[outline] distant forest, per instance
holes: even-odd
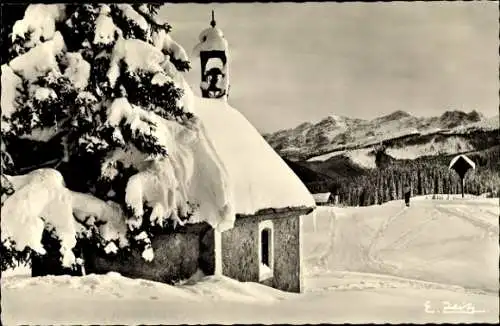
[[[407,182],[411,184],[413,196],[435,194],[461,194],[461,180],[455,171],[447,169],[452,156],[440,156],[420,158],[415,160],[395,160],[387,156],[384,151],[377,153],[376,161],[378,168],[370,170],[357,171],[356,175],[305,182],[306,186],[312,193],[323,192],[331,192],[339,195],[339,204],[350,206],[363,206],[379,204],[392,200],[403,199],[403,189]],[[465,193],[476,195],[488,193],[490,197],[498,197],[500,184],[500,145],[488,150],[466,154],[476,163],[476,169],[468,172],[465,178]]]

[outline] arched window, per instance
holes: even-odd
[[[259,223],[259,237],[258,241],[259,249],[259,280],[261,281],[273,277],[274,259],[274,251],[273,226],[272,221],[267,220]]]

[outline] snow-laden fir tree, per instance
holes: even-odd
[[[190,69],[185,50],[171,38],[169,25],[155,19],[160,4],[98,4],[50,5],[36,4],[28,6],[22,18],[14,23],[8,40],[3,40],[3,46],[8,46],[8,58],[1,67],[2,97],[2,256],[14,257],[29,250],[43,255],[42,234],[46,232],[59,241],[64,267],[75,263],[73,251],[78,237],[90,237],[97,247],[111,253],[121,248],[140,246],[144,259],[153,259],[150,239],[157,231],[203,217],[216,225],[219,220],[233,216],[227,197],[224,169],[203,133],[197,118],[189,112],[191,92],[180,72]],[[200,200],[200,191],[192,188],[192,179],[203,174],[214,174],[205,180],[214,198]],[[43,163],[40,155],[31,155],[37,151],[53,159]],[[195,171],[195,164],[203,164],[203,171]],[[9,14],[6,6],[3,15]]]

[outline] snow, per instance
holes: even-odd
[[[153,42],[154,46],[161,50],[164,50],[172,57],[177,60],[184,61],[189,61],[188,55],[182,46],[178,44],[175,40],[173,40],[169,33],[166,33],[165,30],[161,30],[153,33]]]
[[[222,30],[216,27],[211,27],[213,28],[208,28],[201,32],[199,36],[199,43],[194,47],[193,54],[195,57],[199,56],[201,51],[226,51],[226,56],[229,54],[228,49],[228,43],[223,34]]]
[[[331,158],[336,156],[343,155],[350,159],[354,163],[364,168],[371,169],[376,168],[376,158],[373,153],[373,147],[366,147],[368,148],[355,149],[336,151],[328,153],[313,157],[308,159],[309,162],[314,162],[325,161]]]
[[[492,226],[498,228],[498,200],[474,197],[467,200],[437,201],[420,197],[412,199],[412,206],[406,209],[400,200],[381,205],[359,208],[317,207],[319,230],[313,231],[311,219],[303,218],[305,281],[305,292],[301,294],[285,293],[257,283],[236,281],[222,276],[204,276],[198,273],[192,279],[175,286],[139,279],[130,279],[115,273],[77,277],[64,276],[28,277],[17,275],[2,278],[2,317],[5,324],[247,324],[386,323],[498,323],[499,308],[498,287],[498,230],[488,235],[484,229],[463,218],[461,210],[474,220],[479,216]],[[389,264],[399,265],[400,269],[388,268]]]
[[[147,233],[144,231],[142,231],[142,232],[138,234],[135,238],[137,240],[144,240],[148,239]]]
[[[123,218],[123,213],[119,204],[109,201],[105,202],[89,194],[71,192],[72,198],[72,207],[75,218],[89,226],[95,226],[95,222],[99,221],[104,222],[99,227],[99,233],[103,240],[109,243],[114,242],[120,247],[128,246],[128,241],[126,237],[127,228]]]
[[[473,146],[466,140],[461,137],[452,136],[440,141],[431,140],[431,141],[423,144],[407,145],[403,147],[389,147],[385,150],[387,154],[396,159],[415,159],[424,156],[430,156],[444,154],[451,154],[459,152],[466,152],[472,150]],[[371,146],[368,147],[357,149],[335,151],[312,157],[308,159],[309,162],[324,161],[336,156],[343,155],[350,158],[352,162],[362,167],[371,169],[376,168],[375,157],[371,152],[375,149]]]
[[[464,125],[460,125],[451,129],[450,132],[453,133],[466,133],[469,131],[475,130],[476,129],[488,131],[489,130],[494,130],[499,128],[499,125],[500,119],[499,115],[498,115],[490,117],[484,118],[479,121],[471,123]]]
[[[115,34],[122,35],[121,31],[114,23],[110,15],[111,10],[108,5],[102,4],[100,10],[100,11],[95,23],[95,34],[93,42],[95,44],[109,44],[115,41]]]
[[[103,238],[108,239],[121,238],[121,243],[126,244],[124,226],[120,227],[119,217],[123,216],[119,205],[107,204],[90,195],[75,193],[65,188],[63,178],[58,171],[51,169],[39,169],[25,175],[19,176],[5,176],[13,184],[15,192],[2,203],[1,234],[2,241],[21,251],[27,246],[41,254],[45,253],[41,240],[44,228],[54,228],[56,236],[61,240],[61,252],[64,266],[70,266],[75,263],[75,258],[71,249],[76,245],[77,226],[73,214],[82,222],[90,215],[98,217],[101,221],[108,222],[100,226]]]
[[[18,37],[24,39],[25,33],[30,33],[29,37],[30,41],[25,44],[29,49],[37,45],[43,40],[49,40],[53,38],[55,34],[55,23],[63,20],[64,18],[65,5],[61,4],[53,4],[49,5],[41,4],[32,4],[27,7],[23,19],[18,21],[13,25],[12,36],[12,42]]]
[[[364,168],[370,169],[374,169],[377,167],[376,164],[376,158],[374,154],[372,154],[373,148],[362,148],[364,149],[352,150],[346,152],[346,156],[354,163]]]
[[[305,187],[247,120],[234,109],[224,105],[222,101],[209,102],[195,99],[183,76],[177,72],[161,50],[166,50],[177,59],[187,59],[185,52],[168,34],[160,32],[155,36],[156,47],[140,40],[118,38],[112,52],[108,77],[113,87],[119,73],[119,64],[123,59],[131,72],[142,70],[156,73],[152,81],[161,84],[170,77],[186,91],[181,101],[186,109],[199,113],[201,118],[194,117],[183,125],[163,118],[138,106],[132,105],[124,98],[116,98],[108,106],[106,124],[114,128],[113,135],[116,140],[124,140],[120,126],[122,121],[132,132],[132,137],[147,135],[152,137],[169,153],[165,158],[140,154],[134,146],[129,144],[111,153],[102,164],[103,176],[113,179],[117,174],[116,164],[118,160],[138,168],[138,173],[130,178],[126,186],[125,202],[135,213],[126,222],[118,205],[111,202],[105,203],[90,195],[74,193],[65,188],[62,176],[55,170],[41,169],[24,176],[12,176],[13,180],[25,180],[25,184],[16,188],[16,192],[5,201],[4,213],[16,217],[16,211],[24,211],[19,219],[2,218],[7,231],[2,234],[2,239],[15,241],[17,250],[28,246],[43,253],[40,241],[42,232],[47,223],[56,229],[56,233],[62,242],[62,252],[65,266],[75,263],[71,250],[75,244],[75,235],[84,230],[73,218],[73,213],[80,222],[95,224],[95,219],[89,222],[88,213],[105,222],[100,228],[107,251],[113,251],[127,244],[125,237],[127,227],[136,228],[142,224],[144,202],[152,207],[151,222],[162,225],[166,219],[171,219],[177,224],[183,224],[181,218],[196,207],[190,222],[208,221],[219,233],[232,227],[237,212],[251,214],[265,208],[282,208],[300,206],[314,207],[314,200]],[[56,56],[66,48],[60,32],[55,32],[52,39],[39,45],[10,62],[11,74],[7,73],[5,78],[15,79],[16,73],[31,81],[48,72],[55,75],[60,74]],[[91,66],[77,53],[66,53],[64,57],[68,66],[64,73],[72,82],[76,88],[81,90],[87,86]],[[101,4],[94,43],[109,43],[115,36],[116,29],[109,15],[110,7]],[[89,152],[107,147],[107,143],[93,135],[84,135],[78,140]],[[36,99],[45,100],[54,95],[53,89],[33,88]],[[55,132],[51,129],[44,129],[34,135],[46,138]],[[150,244],[142,254],[147,261],[154,258]],[[246,167],[255,157],[259,157],[259,163]],[[221,121],[230,122],[230,127],[221,127]],[[5,101],[12,100],[7,89]],[[122,9],[127,12],[128,5],[123,5]],[[28,209],[20,208],[28,202]],[[48,186],[50,191],[41,191]],[[268,171],[274,171],[269,175],[264,175]]]
[[[449,167],[451,169],[457,161],[461,158],[465,160],[474,170],[475,168],[475,164],[470,158],[465,155],[457,155],[459,156],[455,156],[450,162]]]
[[[130,4],[117,4],[116,6],[121,10],[127,19],[132,21],[136,23],[141,29],[147,33],[149,29],[149,25],[145,18],[136,11],[134,9]]]
[[[16,110],[17,106],[15,102],[16,98],[18,95],[17,87],[22,87],[22,79],[17,75],[14,72],[10,66],[6,64],[1,66],[1,101],[1,115],[4,117],[9,118],[14,111]],[[4,124],[6,123],[2,123],[2,129],[4,129]]]
[[[143,251],[142,255],[143,259],[149,262],[153,260],[154,258],[154,253],[152,249],[153,248],[147,248],[147,249]]]
[[[76,232],[71,209],[71,197],[69,192],[63,185],[62,176],[54,170],[40,169],[23,176],[15,176],[8,178],[13,184],[16,191],[3,203],[2,212],[2,241],[15,242],[14,247],[21,251],[27,246],[44,255],[45,251],[41,244],[42,233],[46,223],[55,228],[57,234],[61,241],[61,252],[64,266],[70,266],[74,261],[74,256],[71,250],[76,244],[75,234]]]
[[[148,235],[145,231],[142,231],[141,233],[136,236],[135,237],[136,240],[143,243],[145,246],[145,248],[142,253],[142,257],[145,261],[150,262],[154,259],[154,252],[151,245],[151,241]],[[136,225],[135,228],[140,227],[140,225]]]
[[[318,227],[313,236],[305,239],[304,251],[307,275],[323,274],[335,271],[383,274],[396,276],[420,281],[451,285],[491,293],[498,291],[498,199],[489,199],[477,197],[464,200],[460,198],[452,200],[430,200],[423,197],[412,198],[410,207],[405,207],[404,201],[393,201],[380,205],[357,208],[319,207],[315,210]],[[306,220],[303,233],[307,234],[314,230],[312,220]]]
[[[77,90],[82,90],[87,87],[90,76],[90,71],[91,67],[89,63],[85,61],[80,53],[74,53],[68,52],[65,56],[68,66],[64,72],[64,76],[68,77],[69,79]]]
[[[139,168],[139,173],[131,177],[126,188],[126,202],[134,211],[135,219],[129,221],[129,225],[133,227],[142,224],[143,202],[147,202],[153,209],[152,222],[162,224],[165,218],[170,218],[182,225],[178,211],[186,213],[189,209],[187,202],[195,203],[199,206],[193,219],[206,221],[221,231],[232,226],[236,213],[252,214],[264,208],[315,207],[313,198],[298,178],[269,146],[254,127],[237,111],[221,101],[212,101],[195,97],[192,110],[201,119],[190,127],[184,127],[175,122],[165,120],[128,103],[125,98],[115,99],[109,108],[107,124],[116,127],[125,118],[131,129],[151,133],[168,151],[168,156],[161,160],[151,161],[139,167],[135,165],[145,158],[140,156],[133,158],[130,152],[119,150],[112,154],[103,164],[103,173],[111,178],[115,175],[114,162],[124,159],[125,165],[131,164]],[[156,125],[150,132],[142,127],[150,127],[143,122],[144,118],[149,120]],[[227,135],[238,135],[238,137],[227,137]],[[255,156],[260,159],[255,162]]]
[[[430,156],[442,154],[451,154],[459,152],[466,152],[472,150],[473,146],[466,140],[461,137],[451,136],[442,141],[437,142],[433,140],[427,143],[412,145],[407,145],[403,147],[390,147],[385,150],[387,154],[396,159],[415,159],[424,156]],[[350,158],[352,162],[366,168],[376,168],[375,156],[370,153],[374,149],[371,146],[366,148],[356,149],[335,151],[309,158],[308,162],[325,161],[335,156],[344,155]]]
[[[151,72],[163,72],[161,64],[165,59],[165,57],[159,49],[147,43],[137,39],[124,39],[120,37],[114,46],[109,70],[107,75],[113,87],[119,75],[119,68],[118,63],[123,59],[128,66],[129,71],[134,71],[141,70]]]
[[[86,151],[90,153],[96,151],[100,151],[105,149],[109,146],[108,145],[105,141],[95,136],[85,135],[83,135],[78,139],[79,145],[86,144],[85,149]]]
[[[14,268],[10,268],[2,272],[1,276],[4,279],[8,277],[31,276],[31,267],[26,264],[15,262],[16,266]]]
[[[160,85],[160,86],[172,81],[174,80],[164,73],[160,72],[157,72],[153,77],[151,81],[151,83],[156,85]]]
[[[105,122],[106,125],[116,128],[118,127],[121,122],[125,122],[129,127],[134,135],[139,134],[153,135],[158,138],[161,145],[166,148],[173,145],[172,140],[167,138],[159,132],[155,132],[159,129],[151,124],[158,123],[158,116],[151,112],[145,110],[138,106],[129,103],[126,97],[115,98],[108,108],[107,113],[108,118]],[[114,133],[115,138],[121,139],[122,135],[118,128]]]
[[[224,67],[222,60],[218,58],[210,58],[207,62],[206,67],[206,71],[208,71],[213,68],[217,68],[223,71]]]
[[[303,206],[314,207],[315,203],[312,196],[300,180],[243,115],[224,101],[194,97],[193,113],[200,118],[208,139],[213,140],[214,150],[219,156],[229,176],[230,187],[234,200],[236,212],[242,214],[253,214],[262,209],[271,208],[301,207]]]
[[[437,142],[433,140],[427,143],[418,145],[409,145],[399,148],[388,148],[386,151],[387,154],[396,159],[415,159],[424,156],[430,156],[442,154],[451,154],[459,152],[466,152],[474,149],[474,147],[466,140],[461,137],[452,136],[447,138],[443,141]]]
[[[321,161],[325,161],[335,156],[342,155],[340,154],[344,154],[347,152],[344,150],[340,151],[336,151],[328,153],[313,157],[307,160],[308,162]]]
[[[272,277],[273,273],[273,271],[269,266],[264,264],[260,262],[259,265],[259,277],[261,280],[265,280]]]
[[[146,201],[153,208],[154,212],[150,219],[161,225],[165,218],[171,218],[177,223],[182,224],[180,217],[188,212],[187,202],[195,203],[199,205],[197,214],[201,220],[206,221],[216,228],[224,229],[232,227],[234,216],[230,191],[227,185],[227,177],[223,164],[218,157],[211,144],[211,139],[194,119],[191,126],[185,127],[173,121],[166,120],[152,113],[130,104],[124,97],[114,100],[109,108],[107,124],[114,127],[118,127],[119,123],[125,119],[133,132],[139,132],[153,135],[168,152],[168,156],[162,159],[150,160],[141,166],[136,166],[136,162],[145,161],[143,156],[125,158],[127,152],[119,150],[111,155],[103,164],[103,174],[111,178],[115,174],[113,166],[116,161],[124,158],[126,163],[131,164],[138,168],[140,172],[130,178],[127,185],[125,202],[134,210],[136,219],[128,222],[132,226],[141,224],[143,212],[143,202]],[[144,120],[152,122],[155,127],[151,127]],[[203,162],[203,164],[195,164],[195,162]]]
[[[57,30],[51,40],[44,42],[25,53],[11,60],[9,64],[12,69],[16,74],[21,75],[25,80],[34,81],[40,76],[42,76],[46,73],[53,70],[58,71],[58,66],[56,58],[56,55],[62,52],[65,46],[65,45],[62,35]]]
[[[42,101],[48,100],[50,98],[57,98],[57,95],[53,89],[44,87],[36,87],[35,91],[34,92],[34,96],[37,100]]]

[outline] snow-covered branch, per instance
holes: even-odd
[[[99,231],[99,238],[109,248],[127,246],[131,236],[141,234],[144,220],[150,224],[164,226],[169,219],[178,224],[206,221],[219,230],[231,227],[235,217],[229,179],[224,167],[200,121],[193,114],[194,95],[181,72],[190,67],[186,51],[168,33],[168,28],[155,28],[152,22],[157,7],[122,4],[86,4],[82,5],[30,5],[22,21],[14,27],[20,53],[7,64],[2,66],[2,120],[2,131],[13,137],[47,141],[59,134],[64,153],[64,171],[80,172],[63,174],[72,189],[85,189],[87,194],[74,192],[66,187],[61,173],[53,169],[44,168],[23,175],[5,176],[15,190],[2,203],[2,241],[18,251],[28,247],[40,253],[45,252],[41,243],[42,231],[54,228],[54,235],[61,241],[61,252],[66,266],[75,262],[72,251],[83,225]],[[147,237],[143,237],[148,259],[153,256]],[[121,211],[129,207],[134,216]],[[22,39],[29,32],[31,38]],[[98,198],[116,200],[106,202]]]
[[[16,250],[21,251],[28,247],[43,255],[45,251],[41,243],[44,228],[54,227],[57,236],[61,242],[61,253],[63,257],[63,266],[69,266],[74,263],[75,258],[71,250],[76,244],[76,231],[72,211],[72,201],[70,191],[65,188],[62,176],[59,172],[51,169],[40,169],[23,176],[7,176],[8,180],[12,183],[15,191],[3,204],[1,215],[2,232],[1,237],[2,242],[12,243]]]
[[[14,192],[3,203],[1,214],[1,222],[2,230],[1,241],[11,246],[17,251],[21,251],[28,247],[41,254],[46,253],[41,242],[44,229],[53,228],[56,236],[60,241],[63,266],[71,266],[76,261],[72,251],[76,244],[76,239],[79,228],[75,220],[76,216],[80,221],[92,216],[94,221],[104,222],[99,227],[101,237],[107,241],[115,240],[122,246],[127,245],[126,234],[126,227],[120,206],[115,203],[105,202],[91,195],[72,192],[65,187],[62,176],[58,171],[51,169],[39,169],[25,175],[17,176],[4,176],[12,185]],[[87,226],[94,225],[90,222]]]
[[[12,41],[15,41],[17,37],[23,39],[29,34],[29,41],[24,44],[24,47],[28,48],[32,48],[44,41],[52,39],[56,31],[55,28],[56,22],[59,22],[65,19],[65,5],[61,4],[54,4],[50,5],[40,4],[29,5],[22,20],[19,20],[14,24],[12,34]]]

